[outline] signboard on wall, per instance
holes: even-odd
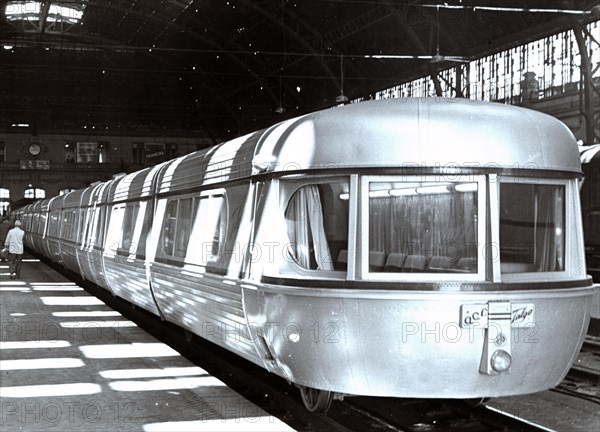
[[[20,160],[20,169],[27,170],[49,170],[50,168],[50,161],[48,160]]]
[[[145,143],[145,163],[149,164],[154,163],[162,162],[165,158],[165,143]]]
[[[96,163],[98,162],[98,142],[77,142],[77,163],[85,163],[89,162]]]

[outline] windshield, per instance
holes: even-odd
[[[371,182],[369,189],[369,272],[444,273],[477,273],[478,213],[478,182],[451,182],[443,183],[433,182],[405,182],[399,183]]]
[[[500,249],[501,269],[502,273],[551,272],[565,270],[565,186],[550,184],[528,184],[503,182],[500,186]]]

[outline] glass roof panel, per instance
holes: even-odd
[[[42,15],[41,2],[37,1],[10,1],[6,4],[5,11],[6,19],[10,21],[39,21]],[[46,22],[59,22],[75,24],[81,21],[87,1],[81,1],[80,4],[69,3],[69,6],[60,5],[61,2],[55,2],[50,5],[48,11],[46,18]]]

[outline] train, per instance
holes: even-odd
[[[585,244],[586,258],[588,272],[593,278],[596,283],[600,283],[600,143],[588,146],[580,146],[579,148],[584,178],[580,190]]]
[[[582,172],[576,139],[563,123],[545,114],[513,106],[462,99],[402,98],[354,103],[306,114],[211,147],[105,182],[25,206],[16,212],[24,225],[27,247],[129,302],[218,345],[297,386],[308,411],[327,412],[333,401],[353,396],[414,398],[475,399],[533,393],[555,387],[564,378],[582,345],[589,324],[594,285],[586,270],[579,188]]]

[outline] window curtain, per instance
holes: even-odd
[[[535,188],[534,214],[535,218],[535,249],[534,253],[536,260],[538,271],[560,271],[564,269],[564,233],[564,217],[563,213],[564,189],[562,186],[544,186]]]
[[[477,241],[477,229],[475,193],[456,193],[452,194],[438,194],[383,198],[373,198],[370,202],[370,251],[382,251],[386,253],[400,252],[408,255],[417,254],[429,257],[436,255],[448,256],[456,260],[464,256],[472,255],[472,250]]]
[[[317,185],[307,185],[298,190],[291,199],[286,212],[286,218],[288,222],[288,236],[291,242],[289,250],[293,258],[301,267],[309,269],[314,268],[321,270],[333,270],[332,260],[325,232],[320,194]]]

